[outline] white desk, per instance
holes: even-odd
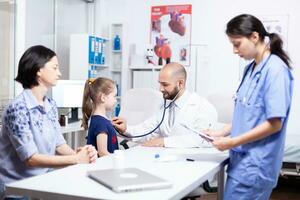
[[[79,145],[78,138],[79,138],[76,132],[85,130],[81,127],[81,120],[79,120],[79,121],[66,124],[68,125],[66,126],[62,126],[61,129],[63,136],[64,134],[67,141],[68,145],[74,149],[76,149]]]
[[[38,198],[49,199],[111,199],[128,199],[132,200],[137,199],[180,199],[196,188],[205,181],[219,171],[218,185],[219,189],[218,199],[222,199],[224,182],[224,167],[228,161],[228,154],[220,153],[215,150],[210,148],[202,149],[185,149],[163,148],[156,148],[142,147],[138,146],[125,151],[125,167],[135,167],[156,175],[172,182],[173,186],[167,189],[152,190],[123,193],[116,193],[87,177],[85,173],[89,170],[113,168],[113,155],[99,158],[95,164],[84,164],[76,165],[54,171],[43,175],[37,176],[12,183],[7,185],[7,194],[14,194],[25,195]],[[179,157],[177,161],[164,162],[158,161],[153,157],[158,153],[161,155],[175,155]],[[186,161],[185,158],[192,158],[198,160],[193,162]]]
[[[62,125],[61,130],[63,134],[71,132],[75,132],[77,131],[84,130],[81,126],[81,122],[82,124],[81,120],[71,123],[68,123],[67,126],[63,126]]]

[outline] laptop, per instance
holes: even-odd
[[[136,168],[126,168],[122,169],[108,169],[102,170],[88,171],[87,173],[89,177],[116,192],[123,192],[138,191],[156,189],[168,188],[172,186],[171,183],[163,179],[149,173]]]

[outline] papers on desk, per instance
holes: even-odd
[[[191,127],[181,123],[180,125],[181,125],[187,129],[201,137],[208,142],[213,142],[214,140],[212,137],[200,131],[198,131],[192,128]]]

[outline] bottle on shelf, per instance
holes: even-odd
[[[117,51],[121,50],[121,43],[119,35],[116,35],[114,39],[113,48],[113,50]]]
[[[116,117],[119,115],[121,107],[120,108],[120,103],[117,103],[116,107],[115,108],[115,113],[114,113]]]

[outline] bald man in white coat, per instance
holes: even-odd
[[[169,63],[162,68],[159,75],[160,90],[167,101],[167,107],[171,102],[171,105],[166,111],[164,120],[157,130],[151,134],[134,141],[142,142],[144,146],[176,147],[198,147],[203,146],[203,139],[193,132],[185,127],[186,126],[199,131],[211,128],[217,121],[217,112],[213,105],[209,103],[206,99],[201,97],[195,93],[190,92],[186,90],[186,71],[184,67],[178,63]],[[156,114],[142,123],[134,126],[124,126],[125,121],[119,118],[113,120],[114,125],[120,131],[133,136],[148,132],[154,129],[160,123],[164,107],[162,104],[161,108],[161,112]]]

